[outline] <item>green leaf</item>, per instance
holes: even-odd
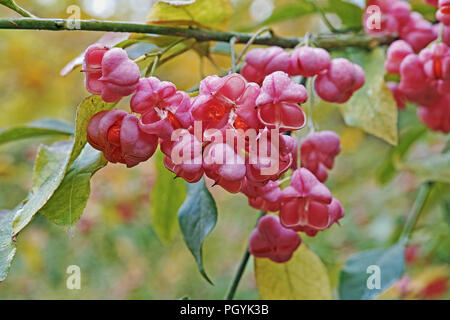
[[[34,216],[46,203],[57,189],[64,177],[72,148],[72,144],[67,142],[62,143],[57,143],[51,146],[41,146],[34,167],[32,188],[26,200],[15,211],[15,216],[13,226],[13,233],[15,237],[31,220]]]
[[[23,140],[24,139],[41,137],[46,136],[60,135],[65,136],[70,136],[74,134],[74,130],[73,126],[69,123],[62,121],[54,119],[43,119],[24,126],[15,127],[0,131],[0,145],[15,141]]]
[[[280,264],[264,258],[255,258],[254,262],[256,282],[261,299],[266,300],[328,300],[332,298],[330,284],[326,268],[318,257],[303,244],[302,244],[288,262]]]
[[[448,227],[450,227],[450,199],[447,199],[443,201],[442,208],[444,221],[447,223]]]
[[[49,200],[39,212],[51,221],[59,225],[68,226],[72,225],[79,220],[84,210],[90,194],[90,180],[95,173],[106,165],[107,161],[103,157],[102,153],[93,149],[88,143],[81,153],[68,170],[62,182]]]
[[[377,249],[365,251],[354,255],[349,258],[340,273],[339,284],[339,294],[341,299],[346,300],[367,300],[374,299],[390,287],[403,275],[405,266],[404,253],[405,248],[403,243],[399,243],[387,249]],[[380,289],[368,289],[368,283],[369,277],[376,275],[368,267],[375,266],[379,267],[380,273]]]
[[[52,221],[62,224],[71,224],[77,220],[81,214],[88,198],[90,189],[89,182],[91,175],[106,164],[100,152],[93,150],[91,146],[86,146],[87,138],[86,130],[88,122],[95,113],[104,110],[110,110],[115,104],[103,102],[99,96],[92,96],[85,99],[80,105],[77,110],[76,126],[74,142],[60,142],[50,146],[41,146],[38,153],[33,172],[32,187],[27,197],[13,212],[12,232],[13,238],[27,226],[37,212],[44,208],[43,212]],[[65,209],[69,205],[68,214]],[[47,206],[48,200],[52,200]]]
[[[315,6],[306,0],[302,0],[291,3],[276,6],[271,16],[262,22],[261,25],[269,25],[287,20],[292,19],[298,18],[316,12]]]
[[[423,181],[432,181],[439,182],[450,183],[450,152],[445,152],[447,153],[430,156],[422,160],[409,160],[406,162],[399,165],[399,170],[405,170],[410,171],[419,179]]]
[[[427,128],[423,126],[414,126],[406,129],[401,135],[397,146],[390,149],[386,157],[376,173],[378,181],[383,184],[388,183],[395,175],[397,171],[396,162],[403,159],[410,148],[415,142],[427,132]]]
[[[200,272],[205,279],[212,284],[205,271],[203,266],[202,251],[202,246],[205,239],[213,229],[215,227],[217,220],[217,209],[215,201],[207,188],[203,179],[198,182],[193,184],[188,184],[188,191],[186,199],[178,213],[179,224],[186,244],[194,256]]]
[[[175,179],[175,175],[173,173],[166,169],[163,162],[164,156],[160,151],[156,154],[155,164],[157,172],[157,177],[150,196],[151,201],[150,206],[151,212],[152,224],[158,236],[165,244],[169,244],[175,236],[178,229],[177,218],[177,213],[179,209],[186,197],[186,183],[181,179]]]
[[[12,236],[13,233],[12,228],[12,224],[14,216],[14,211],[6,211],[0,210],[0,283],[5,280],[6,277],[10,268],[11,263],[16,251]]]
[[[398,114],[396,103],[392,94],[385,84],[384,79],[384,68],[385,54],[383,49],[379,47],[370,52],[363,50],[358,50],[350,48],[341,52],[337,55],[347,57],[349,60],[362,66],[365,71],[366,79],[365,85],[361,89],[354,93],[353,97],[346,103],[338,106],[347,125],[357,127],[362,129],[368,133],[380,138],[393,145],[396,145],[398,141],[397,122]]]
[[[177,25],[190,24],[204,26],[217,29],[226,30],[234,10],[229,0],[197,0],[196,2],[186,5],[173,5],[159,1],[156,5],[154,5],[147,20],[149,23]]]
[[[78,106],[77,111],[76,120],[75,139],[73,147],[70,158],[69,165],[70,166],[80,154],[87,142],[87,126],[92,116],[101,111],[106,110],[110,110],[118,103],[107,103],[102,100],[101,96],[93,95],[81,101],[83,102]]]
[[[14,235],[17,235],[31,220],[38,211],[43,208],[47,202],[60,185],[64,178],[68,170],[81,153],[87,142],[87,126],[89,121],[93,115],[100,111],[112,109],[116,103],[105,103],[100,96],[93,95],[83,100],[77,110],[75,134],[74,143],[59,143],[55,144],[50,147],[45,146],[41,146],[34,168],[32,189],[23,203],[16,211],[13,227]]]
[[[410,2],[412,9],[411,11],[417,12],[423,15],[424,18],[429,21],[433,21],[436,19],[435,17],[437,9],[436,7],[429,5],[422,0],[412,0]]]
[[[349,1],[341,0],[328,0],[328,4],[324,11],[334,13],[341,19],[343,25],[350,27],[362,27],[362,23],[363,9],[357,5],[354,4]]]

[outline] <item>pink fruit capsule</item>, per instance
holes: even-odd
[[[328,102],[343,103],[347,102],[351,97],[355,91],[359,90],[365,84],[365,74],[362,68],[358,65],[354,64],[346,59],[342,58],[332,59],[330,67],[327,72],[317,76],[315,83],[315,89],[320,98]]]
[[[249,243],[249,250],[252,255],[259,258],[268,258],[273,261],[279,263],[283,263],[289,261],[294,253],[301,244],[301,239],[297,232],[285,228],[281,225],[278,217],[274,215],[265,215],[259,222],[257,227],[250,236]]]
[[[113,163],[123,163],[130,167],[134,166],[149,159],[154,153],[158,145],[158,136],[147,134],[140,129],[138,123],[139,121],[137,117],[121,110],[112,110],[110,111],[102,111],[94,115],[89,122],[87,129],[87,138],[92,147],[103,152],[106,159]]]
[[[240,72],[248,81],[257,83],[261,86],[266,76],[276,71],[288,72],[290,67],[290,58],[288,53],[282,48],[274,46],[275,47],[253,49],[248,52],[245,59],[246,63]]]

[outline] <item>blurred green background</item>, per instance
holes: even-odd
[[[218,187],[211,188],[219,209],[219,223],[204,245],[205,266],[215,285],[209,285],[199,274],[195,262],[179,234],[171,245],[163,246],[152,228],[149,210],[149,195],[155,176],[153,162],[149,162],[132,169],[110,164],[93,178],[91,198],[80,222],[71,229],[60,228],[38,215],[17,241],[17,254],[8,277],[0,286],[0,299],[176,299],[187,296],[192,299],[219,299],[223,297],[244,251],[258,213],[248,206],[244,196],[227,194]],[[314,115],[319,128],[335,130],[342,138],[343,150],[326,184],[347,210],[340,226],[335,226],[314,238],[302,237],[314,252],[319,255],[328,268],[333,288],[337,285],[338,272],[350,254],[365,249],[386,246],[394,242],[414,201],[421,180],[407,170],[401,172],[389,183],[382,185],[375,178],[390,149],[386,143],[359,130],[345,126],[337,109],[326,104],[317,104]],[[0,35],[0,128],[26,123],[44,117],[58,118],[73,122],[76,106],[86,95],[83,75],[77,70],[63,78],[58,74],[66,64],[99,38],[103,33],[85,32],[2,31]],[[412,240],[417,246],[417,258],[407,267],[407,272],[420,290],[439,278],[448,282],[450,257],[449,208],[442,204],[449,201],[449,185],[439,184],[434,191]],[[52,142],[48,140],[29,140],[0,147],[0,209],[12,209],[26,196],[31,183],[32,166],[39,144]],[[73,3],[82,8],[82,18],[144,21],[153,1],[98,0],[84,1],[47,0],[25,1],[18,2],[39,17],[67,17],[66,8]],[[200,81],[198,55],[189,52],[173,60],[157,71],[158,78],[174,82],[181,89],[187,89]],[[265,20],[274,8],[290,1],[232,1],[240,8],[232,19],[230,29],[244,29],[247,21]],[[273,24],[276,34],[301,36],[307,31],[316,32],[322,28],[319,18],[307,16]],[[444,149],[446,136],[428,132],[413,146],[408,159],[421,160]],[[249,265],[236,297],[243,299],[258,298],[253,272]],[[81,266],[82,290],[67,290],[66,285],[66,268],[71,265]],[[415,108],[410,107],[400,113],[400,129],[421,125],[415,115]],[[216,62],[224,69],[230,64],[228,58],[215,54]],[[0,17],[16,16],[10,10],[0,7]],[[211,64],[205,63],[205,74],[216,72]],[[435,298],[450,298],[445,289]],[[394,289],[390,297],[399,298]],[[424,298],[420,294],[409,298]]]

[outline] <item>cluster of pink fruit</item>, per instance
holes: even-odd
[[[437,13],[437,17],[444,25],[433,25],[416,12],[411,12],[411,7],[407,2],[398,0],[385,1],[381,0],[372,0],[367,3],[367,8],[364,18],[364,26],[367,33],[374,35],[398,35],[400,39],[391,44],[388,50],[385,66],[388,73],[400,76],[400,82],[387,82],[388,86],[393,93],[399,108],[404,109],[407,101],[418,104],[418,115],[422,122],[432,130],[439,131],[446,133],[450,132],[450,37],[450,16],[449,11],[450,0],[429,0],[425,2],[440,7]],[[380,28],[372,28],[370,21],[371,14],[370,7],[375,5],[379,7],[382,15]],[[437,40],[440,27],[442,27],[442,41],[432,42]]]
[[[140,78],[140,70],[123,49],[93,45],[86,50],[83,69],[86,74],[86,86],[89,92],[99,95],[107,102],[115,102],[125,96],[133,94],[130,105],[132,111],[140,116],[120,110],[102,111],[94,115],[88,124],[87,137],[90,144],[102,152],[111,163],[123,163],[131,167],[149,159],[160,144],[166,168],[191,183],[199,181],[205,175],[231,193],[242,192],[247,196],[252,207],[265,211],[280,212],[280,217],[269,215],[262,219],[250,240],[250,252],[256,256],[269,258],[277,262],[287,262],[301,241],[298,231],[313,236],[329,227],[343,217],[344,211],[340,203],[323,184],[341,148],[339,137],[332,131],[312,132],[299,146],[290,133],[305,127],[306,116],[300,105],[307,101],[308,95],[304,86],[291,80],[291,75],[316,76],[316,92],[327,101],[346,102],[364,83],[364,72],[360,67],[344,59],[331,60],[328,53],[323,49],[304,47],[297,48],[291,56],[280,48],[256,49],[249,52],[246,58],[247,63],[240,74],[234,73],[224,77],[210,76],[200,81],[199,94],[194,97],[177,89],[174,84],[154,77]],[[292,170],[290,185],[282,190],[278,180]],[[301,167],[297,168],[297,155],[301,148]]]
[[[365,74],[361,67],[344,58],[330,59],[329,53],[325,50],[321,48],[314,48],[307,46],[303,46],[294,50],[291,55],[281,48],[276,46],[265,49],[261,48],[251,50],[246,56],[246,63],[242,69],[241,73],[247,80],[260,84],[264,80],[266,76],[276,71],[282,71],[292,76],[312,77],[317,76],[315,80],[315,90],[319,97],[326,101],[336,103],[344,103],[350,99],[354,92],[361,88],[365,82]]]

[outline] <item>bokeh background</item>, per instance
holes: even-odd
[[[155,176],[154,164],[150,161],[134,169],[110,164],[92,179],[92,194],[82,219],[74,228],[66,229],[54,225],[39,215],[21,235],[17,245],[17,254],[7,280],[0,284],[0,299],[178,299],[186,296],[193,299],[219,299],[223,297],[246,246],[258,213],[248,206],[244,196],[227,194],[217,187],[211,189],[220,210],[218,224],[204,245],[205,267],[216,285],[212,286],[203,280],[190,253],[179,234],[171,245],[163,246],[152,228],[149,209],[149,195]],[[350,254],[366,249],[387,246],[395,241],[416,196],[421,180],[407,170],[402,171],[388,184],[378,184],[376,177],[390,149],[389,145],[356,129],[345,126],[336,108],[320,103],[314,107],[318,128],[336,130],[342,139],[343,149],[327,184],[346,209],[346,217],[337,225],[313,238],[303,237],[304,241],[326,264],[333,287],[337,286],[338,272]],[[0,35],[0,128],[22,124],[45,117],[57,118],[73,122],[76,106],[88,94],[84,88],[83,75],[77,70],[65,77],[60,76],[61,69],[103,33],[87,32],[1,31]],[[450,261],[449,206],[442,205],[449,196],[449,186],[441,184],[435,188],[408,250],[407,275],[413,280],[417,290],[413,298],[450,298],[447,288]],[[82,18],[143,21],[153,5],[151,0],[35,0],[24,0],[19,3],[40,17],[68,17],[67,6],[77,4],[82,10]],[[33,162],[40,143],[50,143],[50,140],[29,140],[0,147],[0,209],[12,209],[25,197],[30,187]],[[159,78],[173,82],[181,89],[188,89],[200,81],[200,61],[197,53],[189,52],[166,64],[156,72]],[[274,8],[293,1],[285,0],[242,0],[232,2],[238,7],[229,27],[234,30],[245,30],[270,16]],[[288,36],[320,31],[323,27],[318,17],[307,16],[292,19],[271,25],[277,34]],[[446,136],[426,132],[409,153],[409,159],[423,159],[442,150],[446,142]],[[258,298],[253,272],[249,265],[236,297],[243,299]],[[82,273],[82,290],[68,290],[66,286],[68,265],[79,265]],[[411,107],[400,113],[400,127],[421,126],[415,115],[415,109]],[[216,53],[214,58],[219,66],[225,69],[229,66],[228,58]],[[207,60],[204,64],[204,75],[217,72]],[[0,7],[0,17],[16,16],[10,10]],[[392,288],[388,298],[400,298],[399,292]]]

